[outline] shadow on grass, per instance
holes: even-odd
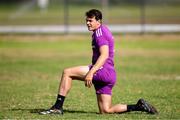
[[[15,109],[9,109],[12,111],[29,111],[31,113],[35,113],[39,114],[41,112],[45,110],[48,110],[46,109],[26,109],[19,108]],[[88,111],[74,110],[64,110],[64,113],[78,113],[91,114],[99,114],[96,112]]]
[[[74,114],[72,113],[76,114],[78,113],[81,114],[96,114],[103,115],[97,112],[88,111],[78,110],[66,110],[65,108],[64,112],[66,115],[66,113],[70,113]],[[9,109],[12,111],[27,111],[34,114],[38,114],[43,111],[48,110],[46,109],[25,109],[20,108],[16,109]],[[143,112],[123,112],[121,113],[116,113],[119,114],[143,114]]]

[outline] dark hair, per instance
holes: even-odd
[[[86,17],[93,18],[94,16],[96,20],[102,20],[102,15],[101,11],[100,11],[96,9],[92,9],[86,12]]]

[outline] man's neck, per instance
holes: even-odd
[[[98,26],[97,24],[97,27],[93,32],[97,30],[101,25],[100,23]]]

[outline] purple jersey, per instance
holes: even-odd
[[[93,52],[92,61],[92,65],[94,65],[95,64],[97,60],[100,55],[100,54],[99,50],[102,45],[108,45],[109,49],[109,56],[104,65],[103,66],[103,67],[114,68],[114,40],[112,35],[108,28],[104,25],[102,25],[96,30],[95,30],[92,36],[92,46]]]
[[[116,73],[114,67],[114,41],[113,37],[111,33],[107,27],[103,25],[102,25],[96,30],[95,30],[92,36],[92,46],[93,52],[92,61],[92,65],[94,65],[98,59],[100,55],[100,51],[99,50],[102,45],[107,45],[109,48],[109,55],[108,59],[107,59],[102,67],[98,70],[96,72],[93,76],[93,83],[95,87],[96,91],[96,94],[107,94],[111,95],[112,93],[112,89],[116,82]],[[90,66],[90,70],[92,67],[93,66]]]

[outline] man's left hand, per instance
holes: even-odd
[[[85,80],[85,86],[89,88],[91,87],[93,83],[92,84],[93,74],[90,72],[86,75]]]

